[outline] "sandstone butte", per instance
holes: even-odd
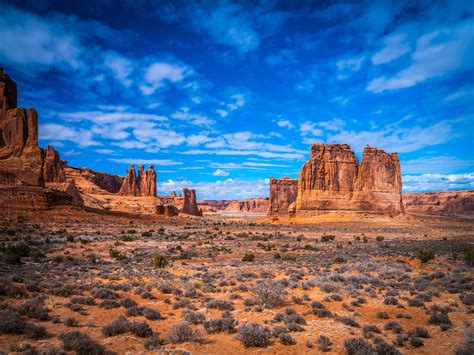
[[[270,180],[270,200],[269,215],[274,216],[286,213],[292,216],[309,216],[331,211],[358,212],[371,212],[392,215],[404,214],[401,191],[402,187],[400,164],[396,153],[390,154],[376,148],[367,146],[364,150],[362,162],[359,166],[358,160],[348,144],[323,144],[317,143],[311,145],[310,159],[301,168],[298,180],[286,178]]]
[[[38,147],[38,114],[34,108],[17,108],[17,85],[0,67],[0,210],[6,214],[13,211],[48,209],[57,205],[72,205],[130,212],[164,214],[168,216],[176,215],[180,212],[201,216],[203,212],[198,208],[195,190],[184,189],[184,198],[176,195],[156,197],[156,173],[152,165],[147,171],[140,164],[137,176],[133,166],[128,170],[125,178],[84,168],[67,167],[67,162],[61,160],[59,153],[49,146],[45,149]]]

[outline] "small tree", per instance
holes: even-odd
[[[169,264],[168,258],[166,256],[162,255],[155,255],[152,260],[152,263],[153,267],[160,268],[166,268]]]
[[[428,249],[418,249],[416,253],[417,257],[421,260],[422,263],[425,263],[435,258],[435,253],[432,249],[426,248]]]

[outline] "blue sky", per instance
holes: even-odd
[[[43,1],[0,1],[0,64],[18,82],[20,106],[37,108],[40,119],[40,145],[53,144],[70,164],[123,175],[130,163],[155,164],[161,194],[186,186],[196,188],[199,198],[242,198],[268,195],[268,177],[297,176],[300,166],[309,158],[309,146],[312,142],[349,143],[359,157],[366,143],[400,155],[405,191],[474,188],[473,128],[474,120],[474,8],[469,1],[389,1],[327,2],[227,1]]]

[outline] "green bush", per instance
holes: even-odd
[[[377,236],[376,239],[376,241],[380,242],[384,240],[384,237],[382,236]]]
[[[132,229],[126,231],[128,232],[126,233],[131,234],[135,234],[138,232],[136,230]]]
[[[435,258],[435,252],[431,249],[428,248],[424,249],[418,249],[416,253],[417,257],[421,260],[422,263],[425,263]]]
[[[158,268],[165,268],[169,265],[169,261],[167,257],[163,255],[155,255],[152,260],[152,263],[153,267]]]
[[[254,261],[255,259],[255,255],[252,253],[247,253],[243,256],[242,261]]]
[[[468,246],[464,248],[464,261],[470,266],[474,266],[474,247],[470,246]]]
[[[120,239],[125,242],[129,242],[134,240],[133,236],[129,235],[123,235]]]
[[[334,241],[336,237],[335,235],[324,235],[322,236],[321,237],[321,241],[324,242]]]
[[[146,232],[142,232],[142,237],[151,237],[152,235],[153,234],[149,231],[144,231]]]
[[[121,261],[127,260],[127,256],[123,253],[117,250],[110,248],[109,250],[109,254],[112,258],[116,260]]]

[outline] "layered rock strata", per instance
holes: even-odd
[[[150,196],[155,197],[157,196],[156,187],[156,173],[153,166],[151,164],[148,170],[145,170],[143,165],[139,164],[138,175],[136,173],[133,163],[127,171],[125,178],[119,192],[120,195],[131,196]]]
[[[194,189],[191,189],[183,188],[183,196],[182,213],[198,216],[202,216],[202,210],[199,209],[198,206],[196,199],[196,194]]]
[[[427,212],[432,213],[464,214],[474,214],[474,190],[463,190],[461,191],[447,191],[427,192],[405,193],[403,195],[403,201],[405,210],[410,212],[419,213]]]
[[[44,150],[38,147],[38,116],[35,109],[17,108],[17,88],[13,80],[3,72],[3,68],[0,68],[0,183],[4,189],[0,197],[2,207],[8,209],[23,209],[46,208],[49,204],[62,203],[69,199],[74,203],[80,204],[81,202],[73,181],[68,181],[65,176],[63,163],[54,148],[49,146]],[[54,191],[60,191],[58,199],[54,198]],[[42,191],[47,188],[54,190],[49,192]],[[68,198],[64,198],[64,194],[68,195]],[[6,193],[5,189],[10,189]]]
[[[311,145],[311,153],[309,161],[302,166],[298,180],[298,190],[295,205],[291,206],[291,214],[302,215],[310,215],[328,211],[370,212],[394,215],[404,213],[401,191],[402,186],[400,164],[396,153],[390,154],[378,149],[368,146],[364,148],[362,163],[358,165],[358,160],[348,144],[318,144]]]
[[[268,215],[273,216],[284,215],[288,215],[288,209],[293,202],[296,201],[298,189],[298,180],[286,177],[278,179],[271,177],[270,180],[269,206],[268,211]]]

